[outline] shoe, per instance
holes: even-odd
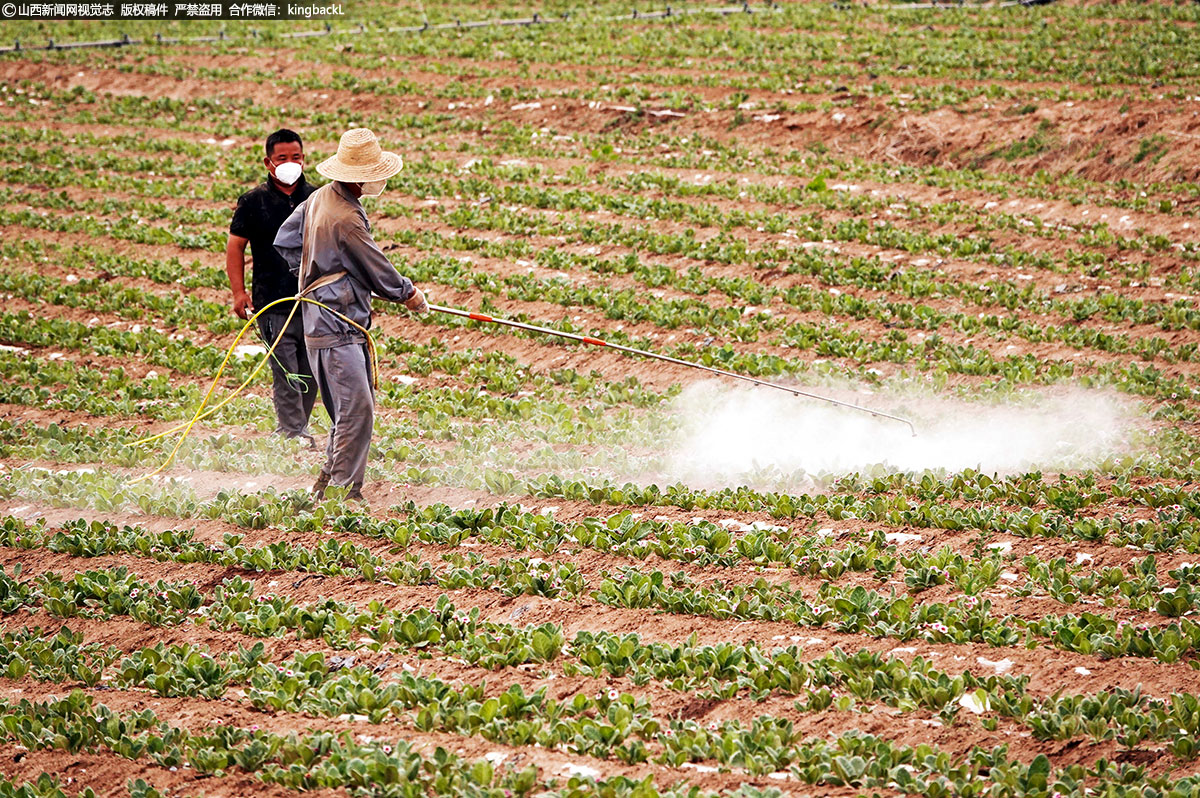
[[[327,472],[321,471],[313,486],[312,491],[315,501],[319,501],[323,500],[326,488],[328,487],[330,477]]]
[[[354,488],[349,492],[345,498],[346,501],[366,502],[360,488]]]

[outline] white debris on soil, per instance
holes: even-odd
[[[680,765],[681,768],[692,769],[700,773],[714,773],[719,772],[719,768],[690,762],[685,762]]]
[[[1013,546],[1012,542],[1005,541],[990,544],[986,547],[990,550],[996,551],[1003,555],[1011,553]]]
[[[1075,556],[1075,565],[1081,565],[1085,563],[1089,563],[1094,561],[1094,557],[1090,554],[1081,552],[1077,552]]]
[[[1084,666],[1078,666],[1074,668],[1075,673],[1084,676],[1090,676],[1092,672]]]
[[[975,714],[981,714],[991,709],[986,694],[981,697],[977,692],[963,694],[958,701],[960,706]]]
[[[570,776],[581,776],[587,778],[596,778],[600,776],[601,772],[594,768],[584,765],[566,763],[559,770]]]
[[[235,347],[233,351],[233,357],[240,358],[250,356],[260,356],[266,354],[266,348],[260,345],[250,344],[243,344]]]
[[[885,540],[889,543],[904,544],[912,542],[919,542],[924,538],[919,534],[896,532],[889,532],[885,534]]]
[[[997,675],[1002,675],[1012,669],[1014,663],[1007,658],[996,661],[990,660],[981,656],[975,660],[982,666],[993,668]]]

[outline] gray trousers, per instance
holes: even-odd
[[[332,421],[326,453],[327,460],[321,471],[329,476],[329,485],[362,488],[373,427],[375,400],[368,352],[366,344],[349,344],[334,347],[309,350],[309,356],[324,405]]]
[[[297,312],[281,338],[270,361],[273,378],[273,403],[277,418],[276,433],[289,437],[310,437],[308,423],[316,399],[317,385],[312,376],[307,349],[305,345],[301,313]],[[267,313],[259,318],[260,330],[268,348],[279,334],[287,318],[286,314]]]

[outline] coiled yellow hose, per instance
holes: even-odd
[[[372,384],[375,389],[378,385],[378,358],[375,343],[368,330],[339,312],[316,300],[303,296],[297,296],[278,299],[262,308],[249,318],[229,348],[200,405],[191,419],[160,433],[137,440],[131,445],[140,446],[161,439],[183,429],[182,434],[165,461],[153,471],[134,479],[131,484],[146,480],[162,472],[173,462],[180,448],[196,423],[221,409],[250,384],[269,360],[303,301],[325,309],[361,332],[366,336],[371,366]],[[261,360],[245,381],[220,402],[205,410],[237,345],[251,328],[259,316],[271,308],[284,302],[295,302],[278,334]]]

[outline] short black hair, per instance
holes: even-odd
[[[272,155],[274,147],[278,144],[285,143],[295,143],[300,144],[303,149],[302,139],[298,134],[289,129],[279,129],[267,137],[265,145],[265,153],[268,158]]]

